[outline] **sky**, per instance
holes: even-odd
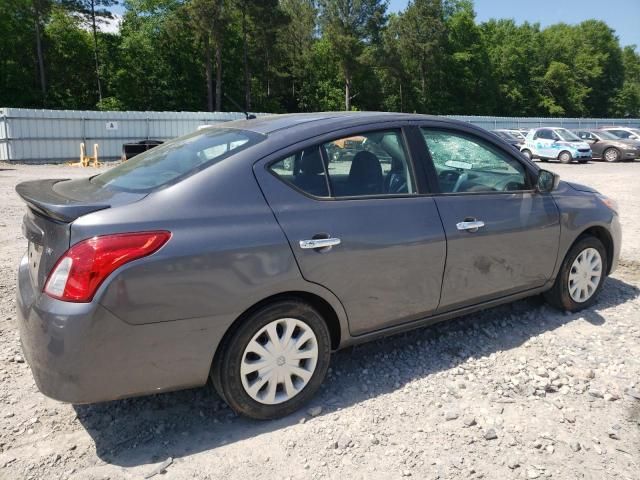
[[[552,24],[562,22],[570,24],[577,24],[584,20],[593,18],[605,21],[610,27],[614,29],[623,46],[634,44],[640,48],[640,0],[474,0],[474,5],[477,16],[477,21],[481,22],[493,18],[513,18],[518,24],[526,21],[533,23],[539,23],[543,27]],[[407,7],[408,0],[389,0],[389,11],[400,11]]]

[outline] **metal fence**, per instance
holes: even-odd
[[[562,127],[570,129],[589,128],[597,128],[605,126],[623,126],[640,128],[640,119],[600,118],[547,118],[525,117],[502,117],[480,116],[461,116],[455,115],[448,117],[455,119],[471,123],[488,130],[501,129],[523,128],[528,129],[546,126],[551,126]]]
[[[99,145],[99,155],[101,159],[120,159],[123,143],[152,139],[164,141],[196,130],[198,126],[205,124],[214,124],[244,118],[244,114],[237,112],[112,112],[0,108],[0,160],[7,161],[47,163],[77,160],[80,154],[80,142],[86,143],[88,153],[92,151],[94,142]]]
[[[100,159],[115,159],[120,157],[123,143],[152,139],[164,141],[194,131],[202,124],[214,124],[244,118],[244,114],[237,112],[113,112],[45,110],[10,108],[0,108],[0,160],[9,161],[46,163],[78,160],[81,141],[86,144],[88,153],[92,151],[94,142],[99,145]],[[500,128],[533,128],[543,126],[562,126],[568,128],[584,128],[614,125],[640,127],[640,119],[495,117],[483,116],[449,116],[452,118],[468,122],[490,130]]]

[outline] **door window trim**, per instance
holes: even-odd
[[[421,191],[426,185],[416,171],[413,153],[406,130],[408,126],[408,122],[388,122],[388,124],[378,123],[367,126],[361,125],[357,127],[334,131],[287,147],[268,156],[279,155],[275,158],[264,163],[265,170],[279,181],[310,199],[318,201],[342,201],[376,199],[409,198],[416,198],[424,195]],[[320,147],[325,144],[334,141],[363,134],[375,132],[391,132],[396,131],[400,134],[401,146],[404,152],[414,191],[410,193],[384,194],[345,196],[335,197],[333,193],[327,167],[329,159],[325,157],[325,152]],[[329,196],[321,197],[311,194],[303,190],[279,176],[272,170],[271,166],[299,152],[313,147],[318,148],[323,160],[323,165]],[[278,152],[287,150],[289,153],[283,155]]]
[[[486,137],[472,130],[452,128],[450,125],[442,125],[420,123],[416,125],[418,135],[422,138],[423,147],[426,153],[425,158],[428,164],[426,167],[429,182],[434,196],[438,196],[485,195],[509,195],[527,193],[536,193],[535,182],[536,167],[530,165],[513,155],[491,139],[488,135]],[[422,133],[422,129],[432,130],[451,133],[473,141],[479,140],[477,143],[490,145],[494,149],[522,165],[525,171],[526,178],[531,188],[523,190],[464,192],[442,192],[437,177],[437,172],[427,142]]]

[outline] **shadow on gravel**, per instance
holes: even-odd
[[[586,321],[594,325],[602,325],[606,320],[598,311],[619,305],[640,295],[640,289],[619,279],[609,278],[596,306],[579,313],[561,313],[547,306],[541,297],[534,297],[449,321],[343,350],[333,355],[332,370],[312,404],[322,406],[322,415],[335,411],[401,388],[408,382],[454,368],[470,357],[477,358],[518,347],[531,338],[574,321]],[[210,386],[200,388],[91,405],[74,406],[79,420],[95,442],[98,457],[107,463],[129,467],[161,461],[168,457],[179,458],[297,424],[306,416],[306,409],[278,421],[258,422],[236,416],[219,398]]]

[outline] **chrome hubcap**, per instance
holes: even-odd
[[[580,303],[584,302],[590,298],[594,293],[598,286],[602,275],[602,260],[598,250],[591,248],[587,248],[581,252],[576,258],[573,263],[569,274],[568,285],[570,295],[573,300]]]
[[[318,343],[314,332],[308,325],[300,320],[291,318],[283,318],[274,321],[261,328],[250,341],[243,354],[240,371],[242,383],[246,393],[257,402],[270,405],[282,403],[297,395],[309,382],[315,370],[318,357]]]
[[[606,151],[605,156],[606,160],[611,161],[615,161],[617,158],[617,152],[614,150],[607,150],[607,153]]]

